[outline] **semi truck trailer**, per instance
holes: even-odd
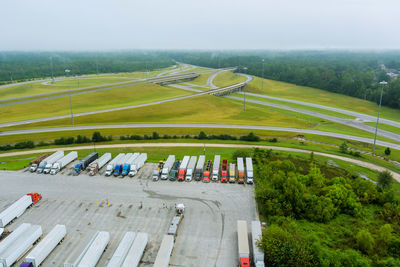
[[[54,175],[57,173],[66,166],[73,161],[78,158],[78,153],[75,151],[73,151],[71,152],[53,164],[52,168],[51,166],[50,174]]]
[[[136,232],[126,232],[119,244],[113,255],[107,265],[107,267],[121,267],[124,262],[127,255],[130,249],[131,248],[136,236]]]
[[[164,235],[154,263],[153,267],[168,267],[174,244],[174,236],[170,235]]]
[[[93,162],[87,167],[87,171],[88,171],[90,176],[97,174],[104,165],[111,160],[111,153],[106,153],[101,157],[99,158]]]
[[[139,155],[139,153],[133,153],[127,160],[123,165],[121,174],[123,177],[129,174],[131,166]]]
[[[41,237],[42,233],[42,229],[40,225],[33,225],[29,223],[24,223],[8,236],[0,244],[0,266],[5,267],[9,267],[13,265],[20,257],[30,249],[37,240]]]
[[[29,170],[30,172],[34,172],[38,169],[37,168],[41,161],[42,161],[48,157],[49,155],[50,154],[45,154],[41,156],[30,162],[30,166]]]
[[[138,173],[139,169],[143,167],[147,159],[147,153],[141,153],[134,161],[132,165],[131,163],[129,174],[130,177],[132,177]]]
[[[64,151],[57,151],[45,159],[40,162],[36,171],[38,173],[43,173],[43,172],[48,163],[52,164],[59,159],[64,156]]]
[[[25,263],[32,263],[32,267],[39,267],[42,263],[57,246],[59,244],[60,244],[66,235],[66,225],[56,225],[40,242],[25,258]]]
[[[223,159],[221,169],[221,183],[227,183],[228,181],[228,163],[227,159]]]
[[[190,160],[189,161],[187,169],[186,174],[185,180],[187,181],[191,181],[192,180],[196,165],[197,160],[197,156],[191,156]]]
[[[123,159],[125,155],[125,153],[121,153],[119,154],[107,165],[105,174],[106,176],[110,176],[112,174],[115,167],[118,162],[119,164],[119,161]]]
[[[252,158],[248,157],[246,157],[246,172],[247,178],[246,182],[249,184],[253,184],[254,183],[253,170]]]
[[[252,221],[251,224],[251,233],[253,252],[253,261],[255,266],[258,267],[264,267],[264,254],[257,245],[257,243],[261,238],[262,236],[261,225],[260,221]]]
[[[128,153],[124,155],[124,156],[116,165],[113,172],[114,177],[115,177],[119,176],[122,172],[123,164],[134,154],[132,153]]]
[[[206,167],[203,174],[203,182],[208,182],[206,183],[210,182],[210,177],[212,170],[212,162],[213,161],[209,160],[208,159]]]
[[[204,167],[205,159],[205,155],[200,155],[195,170],[194,178],[196,181],[200,181],[202,178]]]
[[[62,153],[59,153],[52,158],[53,159],[47,160],[47,163],[44,168],[43,171],[44,174],[49,174],[54,163],[55,163],[60,160],[64,157],[64,151],[59,151]]]
[[[236,181],[236,165],[234,163],[230,163],[229,166],[229,183],[235,183]]]
[[[212,171],[212,181],[217,181],[219,180],[220,166],[220,155],[215,155],[214,158],[213,166]]]
[[[243,159],[242,157],[238,157],[237,160],[237,171],[238,183],[240,184],[244,184],[245,182],[245,172]]]
[[[144,251],[147,245],[148,241],[148,234],[146,233],[141,232],[137,233],[134,241],[132,245],[127,254],[123,264],[122,263],[122,267],[135,267],[139,266],[139,263],[142,257],[143,257]]]
[[[96,152],[92,152],[84,158],[77,164],[75,166],[73,174],[75,175],[79,175],[80,172],[86,169],[88,165],[98,158],[98,153]]]
[[[249,267],[250,265],[250,252],[248,239],[247,222],[242,220],[238,220],[237,223],[237,228],[238,244],[239,264],[240,267]]]
[[[184,181],[185,179],[186,172],[187,168],[190,158],[190,156],[184,156],[184,157],[181,164],[180,165],[178,173],[178,181]]]
[[[6,209],[0,213],[0,227],[3,228],[11,222],[16,218],[20,216],[24,213],[26,209],[37,203],[42,197],[42,195],[38,193],[34,192],[32,192],[22,197]]]
[[[175,155],[169,155],[166,162],[165,163],[162,171],[161,178],[163,180],[167,180],[168,178],[169,173],[175,161]]]

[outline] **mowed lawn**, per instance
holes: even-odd
[[[192,94],[193,92],[165,86],[150,83],[133,86],[129,86],[107,90],[71,96],[71,100],[74,113],[84,112],[139,104],[177,97]],[[0,123],[39,118],[69,114],[70,113],[69,96],[57,98],[2,107],[0,110]]]
[[[264,125],[303,128],[311,128],[316,126],[316,123],[295,116],[287,115],[278,111],[271,110],[251,105],[247,105],[245,113],[243,110],[243,104],[239,102],[219,97],[205,95],[177,101],[144,107],[84,116],[75,118],[75,125],[117,124],[120,123],[200,123],[221,124]],[[23,126],[26,128],[36,127],[49,127],[63,125],[70,125],[70,119],[61,119],[59,120],[31,124]]]
[[[246,90],[249,92],[268,95],[270,96],[279,97],[297,100],[318,104],[349,110],[366,114],[376,116],[378,111],[378,106],[376,103],[369,101],[344,95],[333,93],[319,89],[303,86],[298,86],[294,84],[265,79],[263,81],[263,90],[261,79],[255,76],[253,80],[247,85]],[[382,107],[381,115],[383,118],[400,121],[400,110],[398,110],[386,107]]]
[[[213,83],[215,86],[222,87],[231,85],[239,83],[246,81],[246,77],[243,76],[232,72],[230,71],[226,71],[219,74],[214,78]]]

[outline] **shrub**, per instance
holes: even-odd
[[[260,141],[260,137],[256,135],[252,132],[249,133],[249,134],[245,136],[241,136],[240,139],[240,140],[245,141],[251,141],[255,142]]]

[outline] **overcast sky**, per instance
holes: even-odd
[[[64,0],[0,0],[0,50],[96,50],[144,49],[316,49],[344,48],[357,49],[400,49],[400,0],[217,0]]]

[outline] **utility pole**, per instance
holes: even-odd
[[[53,63],[52,57],[50,57],[51,65],[51,75],[52,79],[51,83],[54,84],[55,80],[54,76]]]
[[[74,125],[73,113],[72,108],[71,93],[70,82],[69,75],[68,75],[70,71],[71,70],[67,69],[65,70],[67,77],[68,83],[68,87],[70,92],[69,97],[70,106],[71,118],[72,125]]]
[[[380,100],[379,105],[378,113],[376,126],[374,139],[373,150],[374,151],[375,151],[376,145],[376,141],[378,129],[379,121],[380,116],[381,106],[383,92],[384,86],[388,83],[385,81],[380,81],[382,82],[378,83],[382,85],[381,90]]]

